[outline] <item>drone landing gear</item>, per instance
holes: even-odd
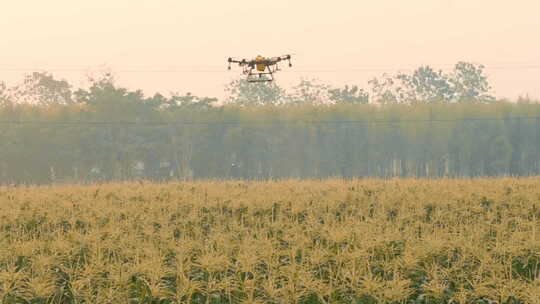
[[[267,66],[267,71],[263,72],[253,72],[253,68],[248,71],[246,80],[249,82],[270,82],[274,80],[273,75],[274,71],[272,70],[270,66]],[[268,77],[264,75],[268,75],[270,77]]]

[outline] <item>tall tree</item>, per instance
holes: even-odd
[[[365,104],[369,102],[369,93],[355,85],[350,87],[346,85],[342,88],[333,88],[328,90],[329,98],[332,101],[336,103],[351,104]]]
[[[402,80],[386,73],[382,75],[382,79],[376,78],[371,79],[368,83],[371,87],[371,91],[372,101],[381,104],[389,104],[400,103],[404,102],[408,99],[403,86]]]
[[[449,79],[454,91],[453,98],[458,101],[493,101],[494,97],[489,94],[491,87],[483,71],[485,66],[464,62],[459,62],[455,65],[454,70]]]
[[[493,101],[494,97],[489,94],[491,88],[487,79],[483,72],[484,66],[464,62],[459,62],[455,66],[453,71],[449,73],[444,73],[440,70],[436,71],[432,68],[428,66],[423,66],[415,70],[412,74],[400,73],[395,75],[383,74],[382,79],[374,78],[368,82],[371,86],[373,101],[380,103],[427,103],[435,101],[457,102],[470,101]]]
[[[454,94],[450,82],[449,76],[443,73],[442,70],[436,71],[432,68],[428,66],[422,66],[416,70],[410,75],[402,73],[398,74],[396,78],[400,79],[403,83],[408,101],[417,102],[423,102],[430,103],[428,102],[451,100]]]
[[[169,106],[176,107],[190,108],[197,109],[208,109],[214,105],[217,101],[217,98],[204,97],[200,97],[193,94],[189,92],[183,95],[177,93],[173,94],[165,103],[169,104]]]
[[[65,80],[58,80],[53,77],[53,75],[46,72],[35,72],[25,76],[23,83],[15,87],[14,94],[18,102],[26,102],[34,104],[50,105],[57,104],[65,105],[66,104],[73,104],[72,93],[72,86]]]
[[[287,98],[289,102],[296,104],[310,104],[319,105],[323,104],[328,103],[329,99],[329,86],[320,82],[316,79],[301,79],[297,85],[292,88],[292,92]]]
[[[5,83],[0,81],[0,106],[6,105],[11,102],[11,99],[9,95],[8,89]]]
[[[227,85],[226,90],[228,94],[227,102],[242,105],[275,105],[282,104],[284,101],[285,91],[274,82],[249,82],[244,79],[237,79],[232,81]]]

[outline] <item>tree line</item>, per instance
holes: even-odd
[[[336,88],[304,79],[288,93],[274,83],[253,85],[240,80],[233,81],[228,87],[228,99],[221,102],[214,98],[183,94],[145,96],[141,91],[131,91],[116,85],[110,73],[91,79],[89,88],[75,89],[65,80],[59,80],[49,73],[33,73],[26,76],[22,84],[14,87],[0,86],[0,183],[101,182],[140,179],[156,180],[225,178],[246,179],[357,177],[461,177],[514,175],[523,176],[540,174],[540,104],[526,98],[513,103],[489,96],[490,88],[481,66],[459,62],[451,73],[436,71],[429,67],[422,67],[411,74],[398,74],[369,81],[373,88],[369,92],[356,86]]]

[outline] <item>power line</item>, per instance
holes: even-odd
[[[358,67],[340,68],[327,68],[305,69],[285,69],[280,72],[295,73],[329,73],[352,72],[374,72],[397,71],[413,70],[416,68],[403,66],[387,67],[359,66]],[[116,69],[112,68],[112,72],[119,73],[231,73],[225,68],[206,68],[202,69],[192,68],[174,67],[172,68],[122,68]],[[37,68],[23,67],[0,67],[0,71],[7,72],[33,72],[37,71],[60,72],[88,72],[96,69],[89,68],[85,69],[81,68],[72,68],[66,67],[60,68],[35,67]],[[491,65],[483,66],[487,70],[515,70],[540,69],[540,64],[524,64],[522,65]]]
[[[217,121],[213,122],[205,121],[118,121],[36,121],[14,120],[1,120],[0,124],[7,125],[52,125],[57,126],[68,125],[112,126],[116,125],[125,126],[163,126],[186,125],[268,125],[291,124],[324,124],[329,125],[352,124],[386,124],[393,125],[407,123],[435,123],[454,122],[477,121],[496,121],[519,120],[540,120],[540,116],[514,116],[510,117],[475,117],[451,119],[419,119],[397,120],[315,120],[298,120],[254,121]]]

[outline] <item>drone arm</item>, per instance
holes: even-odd
[[[282,56],[276,57],[280,59],[278,60],[290,60],[291,56],[292,55],[284,55]]]
[[[239,60],[235,59],[229,57],[227,61],[228,63],[228,70],[232,69],[231,68],[231,64],[233,63],[237,63],[240,65],[238,66],[243,66],[247,64],[248,64],[248,60],[247,62],[246,59]]]
[[[245,59],[239,60],[231,58],[228,58],[228,62],[231,63],[247,63],[247,61]]]
[[[278,61],[282,61],[287,60],[289,64],[289,67],[292,67],[291,59],[291,55],[285,55],[283,56],[277,57],[278,59]]]

